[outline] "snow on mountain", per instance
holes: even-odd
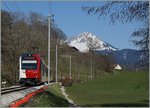
[[[69,41],[68,40],[68,45],[71,46],[75,47],[81,52],[88,52],[91,48],[91,50],[100,51],[106,50],[111,51],[115,51],[118,49],[116,48],[105,42],[104,42],[98,38],[94,35],[88,32],[84,32],[76,36],[72,39]]]

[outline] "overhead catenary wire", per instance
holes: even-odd
[[[2,2],[7,9],[10,14],[17,22],[22,21],[16,17],[12,11],[7,5],[4,0],[3,2]],[[22,29],[24,27],[20,26],[22,27],[17,27],[16,25],[17,29]]]
[[[8,9],[12,16],[18,20],[19,20],[13,13],[11,9],[8,8],[7,3],[6,5],[4,1],[5,8],[6,7]],[[21,13],[22,13],[21,9],[20,8],[17,4],[16,2],[13,4],[16,4],[16,6]],[[25,20],[26,18],[26,17],[22,14],[24,17]],[[19,29],[20,29],[20,28],[19,27]],[[70,58],[70,60],[71,60],[71,59]],[[71,71],[71,68],[70,69]],[[70,75],[71,77],[71,74]]]
[[[18,19],[20,18],[16,17],[16,15],[14,15],[14,13],[9,7],[5,1],[2,2],[8,11],[11,16],[13,17],[14,21],[18,22],[22,22],[22,19]],[[29,22],[26,23],[29,24],[30,20],[25,16],[16,2],[14,0],[13,4],[14,3],[20,13],[21,13],[22,17],[24,20],[25,22],[25,20]],[[17,30],[23,30],[24,26],[23,28],[23,25],[20,25],[18,28],[17,23],[15,26]],[[12,23],[8,25],[10,25],[10,26],[14,23]],[[29,26],[29,32],[31,28]]]
[[[30,21],[23,13],[18,5],[15,0],[13,1],[15,2],[13,2],[17,8],[20,13],[22,14],[23,18],[30,22]]]
[[[10,10],[4,0],[3,2],[2,2],[7,9],[9,11],[11,15],[17,19],[16,16],[14,16],[11,10]]]
[[[12,19],[10,23],[7,25],[10,26],[10,35],[9,36],[12,41],[13,39],[13,43],[15,40],[14,36],[20,36],[18,35],[17,35],[20,30],[22,30],[20,31],[24,30],[24,26],[20,23],[19,22],[25,21],[26,18],[29,22],[28,18],[25,17],[23,13],[20,9],[18,5],[17,4],[15,5],[19,11],[21,13],[22,13],[20,17],[20,18],[16,16],[15,12],[13,12],[5,1],[1,2],[3,3],[3,6],[5,6],[5,11],[9,14]],[[15,79],[15,80],[11,80],[13,81],[17,80],[16,79],[16,73],[15,71],[14,74],[12,77],[12,79]],[[14,56],[17,56],[15,54],[15,52],[16,50],[14,52]],[[16,60],[14,60],[14,61],[16,65]],[[13,49],[16,49],[16,45],[15,47],[14,45],[15,48]],[[19,27],[18,25],[19,23]],[[17,57],[15,57],[13,57],[15,58]],[[16,82],[12,82],[14,83]],[[16,31],[13,31],[14,30]]]

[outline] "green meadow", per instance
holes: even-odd
[[[66,87],[66,90],[69,95],[69,96],[77,105],[82,106],[86,106],[86,107],[90,106],[94,107],[103,106],[111,106],[109,107],[116,106],[123,107],[127,106],[132,107],[141,106],[139,107],[149,106],[149,73],[147,72],[131,72],[124,71],[120,72],[116,72],[116,74],[108,75],[103,76],[97,79],[91,80],[86,81],[86,82],[72,84],[74,85],[70,87]]]

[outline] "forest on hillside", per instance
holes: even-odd
[[[29,16],[28,17],[24,14],[23,13],[15,12],[14,13],[3,10],[1,12],[1,69],[2,81],[6,81],[8,85],[15,85],[18,83],[19,77],[19,58],[23,53],[30,52],[35,53],[39,53],[42,58],[45,62],[47,65],[47,60],[48,54],[47,56],[48,48],[48,26],[47,17],[35,12],[30,12]],[[63,42],[67,37],[63,31],[57,26],[56,22],[52,20],[51,27],[51,77],[54,81],[55,77],[55,56],[56,58],[55,49],[56,44],[58,47],[58,78],[60,79],[64,76],[69,76],[69,57],[67,56],[71,55],[72,57],[72,75],[73,79],[78,80],[84,80],[89,79],[91,70],[92,67],[93,77],[94,78],[96,78],[102,74],[105,74],[105,72],[112,72],[112,67],[113,61],[111,57],[99,55],[95,55],[95,54],[91,52],[87,53],[81,53],[76,50],[72,50],[74,49]]]

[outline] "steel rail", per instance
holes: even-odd
[[[4,94],[13,92],[18,91],[29,88],[30,87],[26,87],[16,86],[18,87],[13,87],[5,88],[1,89],[1,94]]]
[[[22,87],[20,86],[10,86],[12,87],[2,88],[1,87],[1,91],[9,90],[12,89]]]

